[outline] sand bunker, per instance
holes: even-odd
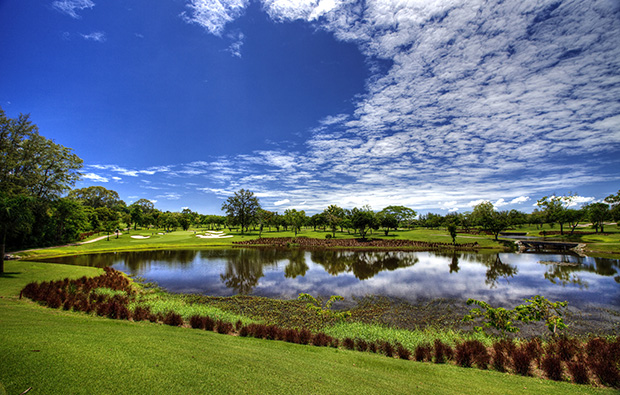
[[[207,239],[227,238],[229,238],[233,237],[232,235],[216,234],[208,234],[206,235],[196,235],[198,238]]]
[[[129,237],[132,237],[130,238],[137,239],[146,239],[150,238],[150,236],[134,235]]]

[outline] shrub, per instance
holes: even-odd
[[[540,367],[542,358],[543,351],[542,343],[539,338],[532,338],[529,342],[525,344],[525,350],[531,360],[536,361],[538,366]]]
[[[299,344],[300,340],[299,339],[299,333],[297,329],[288,329],[284,331],[284,339],[286,342]]]
[[[493,346],[494,353],[492,363],[494,369],[500,372],[506,372],[506,356],[505,352],[504,347],[501,342],[495,342]]]
[[[182,326],[184,322],[182,316],[172,311],[169,311],[165,316],[163,320],[163,323],[167,325],[174,326]]]
[[[399,358],[402,359],[409,360],[411,357],[411,352],[401,344],[399,343],[398,343],[396,348],[396,352]]]
[[[442,364],[446,362],[446,360],[452,358],[453,351],[451,347],[445,344],[441,340],[437,339],[434,342],[434,362],[437,364]]]
[[[325,235],[325,239],[332,239],[332,234],[329,234],[329,233]]]
[[[265,328],[265,338],[269,340],[278,340],[281,336],[280,331],[281,333],[281,331],[279,327],[274,325],[270,325]]]
[[[300,344],[308,344],[312,338],[312,334],[309,330],[305,329],[301,329],[299,332],[299,340]]]
[[[203,323],[202,327],[207,331],[213,331],[215,326],[215,321],[211,318],[207,316],[203,317]]]
[[[198,315],[195,315],[191,316],[189,321],[190,325],[193,329],[204,329],[203,322],[203,317],[202,317]]]
[[[355,348],[359,351],[363,352],[367,350],[368,346],[368,344],[365,340],[361,339],[357,339],[356,341]]]
[[[233,329],[233,325],[231,323],[220,320],[217,320],[215,328],[217,333],[223,334],[227,334],[231,333]]]
[[[243,326],[243,324],[241,320],[238,320],[235,325],[235,328],[238,332]]]
[[[334,348],[338,348],[339,346],[339,339],[337,338],[333,338],[331,343],[330,346]]]
[[[244,326],[239,329],[239,336],[243,337],[247,337],[249,334],[249,330],[247,326]]]
[[[134,310],[133,316],[133,320],[135,321],[139,321],[148,320],[151,314],[150,312],[150,308],[148,306],[144,307],[140,306],[137,306]]]
[[[590,379],[589,378],[587,366],[584,362],[579,360],[574,362],[568,362],[567,364],[568,370],[573,380],[577,384],[589,384]]]
[[[395,352],[393,345],[389,342],[386,341],[386,342],[381,343],[381,349],[382,353],[389,357],[393,357]]]
[[[374,342],[369,342],[368,347],[368,351],[372,352],[373,353],[377,353],[378,349],[378,347],[376,343]]]
[[[569,338],[564,336],[559,338],[556,342],[556,351],[560,359],[565,362],[570,361],[577,355],[581,352],[581,345],[579,341],[574,338]]]
[[[468,346],[467,342],[462,342],[464,343],[459,343],[456,347],[456,351],[455,356],[457,365],[463,367],[471,367],[473,362],[471,353]]]
[[[431,346],[427,344],[424,344],[417,346],[414,353],[414,359],[419,362],[430,361],[432,360],[431,350]]]
[[[546,355],[542,360],[541,367],[547,377],[552,380],[557,381],[562,380],[563,369],[562,368],[561,358],[557,355]]]
[[[355,347],[355,343],[353,339],[346,337],[348,338],[343,339],[343,340],[342,344],[344,348],[351,350],[353,350]]]
[[[329,345],[331,344],[333,339],[329,336],[321,332],[316,334],[315,334],[312,339],[312,344],[316,346],[324,347]]]
[[[512,357],[513,367],[516,373],[521,374],[519,375],[527,376],[531,375],[531,358],[524,345],[520,347],[516,348],[512,351]]]

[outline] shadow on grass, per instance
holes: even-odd
[[[5,272],[0,274],[0,278],[15,278],[19,275],[23,273],[21,272]]]

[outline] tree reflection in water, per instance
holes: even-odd
[[[563,286],[570,285],[577,285],[581,289],[590,287],[588,282],[581,279],[578,272],[594,273],[598,275],[609,277],[613,277],[616,282],[620,284],[620,261],[614,259],[598,258],[594,259],[580,256],[576,254],[563,254],[558,261],[543,261],[550,266],[544,275],[545,278],[554,284]]]
[[[392,271],[400,268],[414,266],[419,260],[418,256],[410,252],[398,251],[360,251],[319,250],[311,252],[311,260],[323,266],[327,272],[334,276],[344,272],[352,272],[357,279],[362,280],[368,279],[373,277],[380,272],[387,270]]]
[[[263,269],[264,266],[277,266],[277,261],[286,257],[286,251],[278,249],[236,249],[227,251],[225,272],[219,275],[221,280],[228,288],[234,289],[236,293],[244,295],[250,294],[253,288],[257,286],[260,279],[264,276]]]
[[[487,267],[485,283],[492,289],[497,287],[499,277],[503,278],[507,281],[518,273],[517,267],[512,265],[503,263],[500,258],[499,254],[480,254],[480,262]]]

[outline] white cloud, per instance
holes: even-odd
[[[503,198],[501,198],[498,200],[493,204],[495,208],[497,208],[505,206],[509,204],[510,203],[506,202]]]
[[[98,182],[105,183],[109,182],[109,179],[105,177],[98,175],[94,173],[87,173],[82,175],[82,178],[90,180],[94,182]]]
[[[273,203],[274,206],[279,206],[284,205],[290,203],[290,200],[288,199],[282,199],[284,200],[279,200]]]
[[[94,7],[95,3],[91,0],[59,0],[52,2],[52,6],[56,9],[78,20],[81,17],[76,13],[85,9],[90,9]]]
[[[242,58],[241,49],[244,43],[245,38],[244,34],[240,32],[236,32],[228,35],[228,37],[232,42],[227,50],[232,56]]]
[[[81,34],[81,35],[84,39],[99,42],[105,42],[106,40],[106,34],[103,32],[97,31],[99,32],[93,32],[89,34]]]
[[[181,195],[177,193],[173,192],[167,192],[167,193],[155,196],[158,198],[170,200],[177,200],[181,198]]]
[[[510,204],[518,204],[526,202],[530,200],[530,197],[528,196],[520,196],[516,198],[515,198],[510,201]]]
[[[225,25],[240,16],[249,3],[249,0],[190,0],[187,6],[191,11],[180,14],[187,23],[195,23],[206,29],[209,33],[220,36],[224,29]]]

